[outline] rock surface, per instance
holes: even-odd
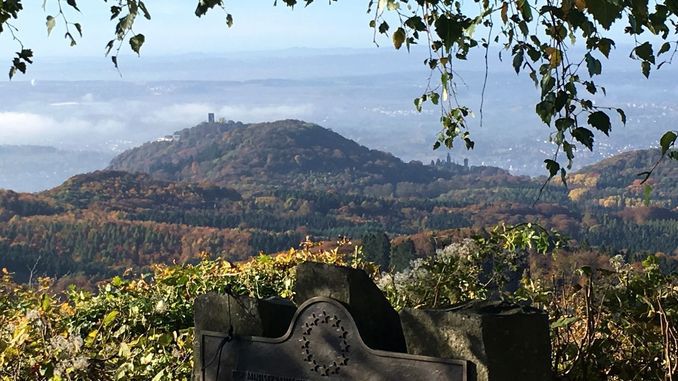
[[[469,381],[507,381],[511,380],[532,381],[551,380],[549,325],[547,315],[541,311],[502,302],[472,302],[444,310],[426,310],[404,309],[400,314],[403,329],[407,344],[408,353],[429,356],[462,359],[470,361]]]
[[[260,300],[245,297],[237,298],[230,295],[222,295],[214,293],[209,293],[196,298],[194,305],[194,321],[196,334],[194,344],[194,380],[201,380],[202,351],[199,332],[204,330],[217,332],[230,333],[241,336],[255,336],[275,338],[283,336],[289,327],[296,309],[294,304],[284,299],[274,298]]]
[[[295,301],[298,305],[313,297],[320,296],[332,298],[344,304],[350,312],[364,341],[370,348],[395,352],[406,352],[406,346],[398,314],[389,303],[381,291],[372,281],[364,271],[351,268],[308,262],[297,266],[297,278],[295,286]]]

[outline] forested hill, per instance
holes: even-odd
[[[678,161],[667,159],[661,161],[647,181],[642,183],[644,176],[640,175],[653,167],[661,157],[658,149],[649,149],[622,153],[601,161],[593,165],[585,167],[571,176],[569,180],[570,190],[570,198],[580,204],[596,204],[607,207],[637,207],[648,203],[669,209],[677,209],[678,203]]]
[[[570,175],[567,188],[555,181],[541,194],[542,180],[512,175],[498,168],[466,167],[447,162],[429,166],[418,163],[406,163],[387,153],[371,150],[318,126],[294,120],[260,124],[222,123],[205,124],[178,132],[175,136],[123,153],[111,166],[136,172],[109,170],[75,176],[51,190],[35,194],[0,191],[0,266],[16,273],[17,279],[27,280],[30,274],[58,276],[69,274],[91,280],[116,275],[128,268],[143,271],[153,264],[194,261],[204,252],[236,261],[261,252],[274,252],[296,246],[306,235],[316,240],[336,240],[337,236],[360,237],[395,237],[420,233],[430,238],[407,241],[397,252],[407,251],[409,256],[430,254],[438,231],[461,228],[480,229],[499,223],[535,222],[558,230],[583,246],[610,252],[623,251],[630,258],[642,258],[647,252],[678,256],[678,199],[675,192],[676,174],[674,162],[666,162],[649,181],[654,185],[649,195],[634,176],[652,165],[653,153],[628,153]]]
[[[59,186],[41,193],[45,196],[68,207],[82,209],[96,207],[100,209],[110,208],[119,209],[160,208],[170,207],[184,209],[210,207],[217,203],[240,200],[241,196],[237,191],[213,185],[186,183],[175,183],[153,179],[150,175],[141,173],[131,173],[119,171],[97,171],[91,173],[74,176]]]
[[[427,183],[439,178],[448,178],[464,171],[464,167],[451,165],[442,170],[416,162],[405,163],[391,154],[367,148],[332,131],[316,125],[295,120],[285,120],[270,123],[244,124],[235,122],[219,123],[205,123],[176,133],[173,138],[149,143],[123,153],[112,161],[109,169],[150,173],[154,178],[176,181],[205,182],[242,189],[253,189],[259,186],[293,186],[304,189],[322,189],[330,184],[333,189],[355,191],[364,186],[402,182]],[[508,173],[498,169],[483,169],[497,173]]]

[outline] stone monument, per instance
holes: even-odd
[[[365,272],[350,268],[314,263],[305,263],[298,266],[295,299],[299,305],[279,298],[261,300],[212,294],[204,295],[195,300],[194,381],[229,381],[252,380],[281,381],[324,380],[333,381],[356,380],[385,381],[411,380],[452,381],[498,381],[509,380],[542,381],[550,379],[550,350],[547,316],[540,311],[499,302],[476,302],[445,310],[403,310],[398,314]]]

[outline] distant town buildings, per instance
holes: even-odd
[[[158,142],[172,142],[177,141],[180,139],[180,135],[178,134],[174,134],[172,135],[166,135],[162,137],[157,138],[155,141]]]

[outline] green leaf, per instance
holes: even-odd
[[[49,15],[46,18],[46,24],[48,36],[52,33],[51,32],[55,26],[56,24],[56,20],[53,16]]]
[[[229,28],[231,28],[233,26],[233,22],[234,23],[232,14],[227,14],[226,19],[226,23]]]
[[[110,20],[112,20],[119,16],[122,10],[122,8],[118,6],[111,6],[110,10],[111,14]]]
[[[400,49],[403,43],[405,42],[406,36],[405,30],[401,27],[399,27],[393,35],[392,38],[393,44],[396,49]]]
[[[605,112],[599,111],[591,113],[588,117],[588,124],[597,129],[608,135],[611,128],[611,125],[609,117]]]
[[[78,8],[75,0],[67,0],[67,4],[74,8],[75,9],[79,12],[80,12],[79,8]]]
[[[536,105],[535,110],[545,124],[550,124],[555,112],[555,95],[551,92],[545,96],[543,101],[540,102]]]
[[[451,50],[452,45],[462,38],[465,25],[464,20],[457,17],[452,18],[445,15],[443,15],[436,20],[435,25],[436,32],[440,38],[447,51]]]
[[[512,62],[514,69],[518,75],[518,73],[519,73],[524,60],[524,54],[522,50],[520,50],[514,54],[513,62]]]
[[[119,312],[120,311],[114,310],[110,312],[103,318],[102,323],[101,323],[103,327],[107,327],[113,323],[119,314]]]
[[[557,175],[561,168],[559,163],[555,161],[550,159],[543,160],[546,165],[546,169],[549,171],[550,177],[551,178],[552,178]]]
[[[145,41],[145,36],[142,34],[138,34],[132,37],[129,40],[131,48],[135,53],[139,54],[140,50],[143,45]]]
[[[571,144],[566,141],[563,141],[563,150],[566,154],[566,156],[568,160],[568,169],[571,169],[574,157],[574,154],[575,146]]]
[[[655,63],[655,58],[653,53],[653,49],[652,45],[648,42],[646,42],[636,47],[635,47],[633,51],[637,57],[644,61],[649,61],[647,62]]]
[[[31,49],[23,49],[19,52],[17,52],[18,57],[23,60],[29,63],[33,63],[32,58],[33,57],[33,53]]]
[[[426,26],[424,22],[422,20],[420,16],[414,16],[412,17],[411,17],[405,21],[405,25],[417,31],[424,31],[426,30]]]
[[[522,15],[524,20],[528,22],[532,21],[533,18],[531,8],[528,0],[518,0],[518,6]]]
[[[216,6],[222,6],[223,4],[223,0],[200,0],[200,1],[196,8],[195,13],[196,16],[200,17],[206,14],[208,11]]]
[[[641,71],[643,75],[647,78],[649,78],[649,75],[651,70],[650,63],[646,61],[643,61],[641,64]]]
[[[661,151],[662,155],[665,155],[668,150],[674,145],[678,136],[675,132],[671,131],[667,131],[660,139],[660,143]]]
[[[585,56],[585,60],[586,62],[589,75],[592,77],[595,75],[600,75],[602,72],[602,65],[600,61],[592,56],[589,52]]]
[[[625,126],[627,120],[626,115],[623,109],[619,108],[616,109],[617,112],[620,116],[622,122]]]
[[[77,44],[75,39],[74,38],[71,34],[70,32],[66,32],[65,35],[65,39],[70,40],[70,46],[75,46]]]
[[[387,22],[383,21],[379,26],[378,30],[380,32],[378,33],[384,34],[389,30],[389,26]]]
[[[151,20],[151,15],[144,3],[143,1],[139,1],[138,4],[139,7],[142,11],[144,16],[147,20]]]
[[[571,317],[565,317],[563,316],[556,321],[552,323],[551,322],[550,328],[553,329],[561,328],[566,327],[580,320],[580,318],[575,316]]]
[[[669,42],[665,42],[660,48],[660,49],[657,54],[657,56],[658,56],[669,51],[670,49],[670,44]]]
[[[600,25],[607,30],[609,30],[614,21],[622,17],[623,2],[600,0],[586,0],[586,6],[589,12]]]
[[[592,94],[594,94],[597,92],[597,88],[594,82],[590,81],[584,81],[583,84],[588,92]]]
[[[585,146],[592,151],[593,149],[594,138],[594,134],[587,128],[580,127],[573,130],[571,134],[574,138]]]
[[[12,62],[14,68],[24,74],[26,73],[26,69],[27,67],[25,62],[23,62],[18,58],[14,58]]]
[[[435,105],[438,105],[440,96],[437,92],[431,92],[430,95],[431,102]]]
[[[106,57],[109,54],[112,49],[114,45],[115,40],[110,40],[107,44],[105,48],[106,52],[105,53]]]
[[[95,342],[99,332],[96,328],[95,330],[90,331],[84,341],[86,347],[92,347]]]
[[[598,43],[598,50],[607,58],[609,58],[609,54],[611,49],[611,47],[615,46],[615,42],[613,40],[606,38],[601,38]]]
[[[421,112],[423,103],[425,99],[422,97],[418,97],[414,99],[414,103],[415,107],[418,112]]]
[[[79,34],[80,37],[82,37],[82,29],[81,24],[77,23],[75,23],[73,24]]]
[[[558,131],[565,131],[575,125],[575,121],[573,118],[567,117],[563,117],[565,118],[560,118],[555,121],[555,125]]]

